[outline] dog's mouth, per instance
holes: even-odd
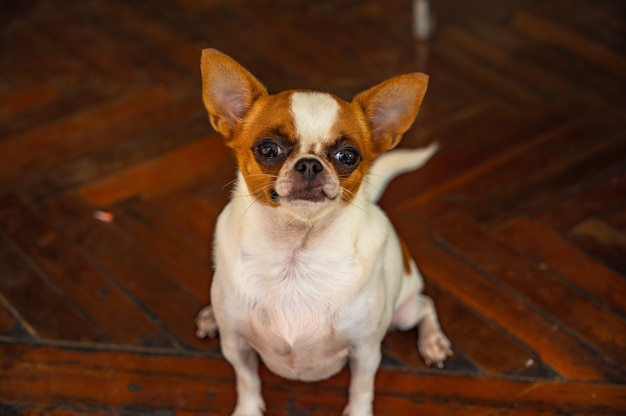
[[[293,191],[288,197],[288,201],[297,201],[301,200],[311,202],[321,202],[326,201],[327,197],[322,187],[317,187],[315,188],[307,188],[300,190]]]
[[[333,199],[328,196],[321,185],[317,187],[298,189],[291,192],[283,197],[280,196],[276,190],[272,190],[270,194],[272,200],[277,204],[282,197],[289,202],[300,202],[298,201],[317,203],[323,202],[329,199]]]

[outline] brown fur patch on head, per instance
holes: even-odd
[[[428,77],[423,74],[408,74],[390,79],[357,95],[350,103],[329,94],[291,90],[270,96],[263,85],[251,74],[231,58],[214,49],[204,49],[201,61],[203,99],[213,127],[223,135],[227,145],[234,150],[239,167],[251,194],[261,203],[276,205],[274,187],[282,166],[288,166],[299,155],[314,155],[329,171],[334,170],[342,190],[341,199],[347,203],[353,201],[375,157],[396,146],[404,132],[409,128],[417,114],[426,89]],[[276,157],[259,157],[259,150],[276,153]],[[352,156],[358,163],[343,163]],[[339,188],[333,184],[333,199]],[[303,131],[302,137],[298,137],[298,131]]]
[[[353,103],[349,103],[337,98],[340,106],[339,116],[334,127],[334,133],[338,140],[341,140],[344,145],[353,146],[359,153],[361,159],[357,168],[350,172],[345,174],[338,172],[339,179],[344,192],[342,199],[347,202],[351,202],[356,195],[362,183],[365,176],[369,170],[373,161],[378,154],[375,150],[371,138],[371,133],[369,129],[369,124],[363,111],[360,106]]]
[[[290,95],[297,91],[289,90],[278,94],[259,97],[254,103],[243,122],[234,130],[228,145],[234,150],[241,171],[251,194],[255,196],[259,202],[271,205],[276,205],[272,198],[272,192],[277,176],[284,164],[313,150],[301,148],[294,123],[293,115],[290,110]],[[338,117],[330,132],[330,139],[314,155],[323,160],[327,168],[334,170],[338,177],[343,191],[341,199],[349,204],[354,199],[377,153],[371,138],[368,121],[361,107],[333,96],[339,105]],[[266,138],[281,143],[285,152],[280,160],[281,163],[270,165],[259,163],[254,153],[254,148]],[[359,152],[360,161],[356,169],[343,171],[334,166],[331,159],[336,146],[346,146]]]
[[[352,101],[360,106],[369,122],[373,140],[373,144],[378,154],[395,147],[399,142],[403,134],[409,129],[418,113],[428,85],[428,76],[421,73],[412,73],[395,77],[385,81],[359,94]]]
[[[297,148],[293,120],[289,110],[289,91],[274,95],[267,95],[260,98],[254,103],[247,116],[232,135],[232,140],[227,144],[234,150],[239,167],[251,194],[255,196],[259,202],[276,206],[271,194],[275,182],[283,163],[279,163],[292,156],[293,151]],[[282,144],[283,156],[273,164],[266,164],[260,163],[255,156],[255,148],[266,140],[272,140]]]
[[[202,89],[203,101],[208,112],[211,124],[215,130],[222,134],[227,141],[230,139],[233,130],[246,115],[252,105],[258,97],[267,95],[266,89],[256,78],[233,59],[214,49],[203,49],[201,59]]]

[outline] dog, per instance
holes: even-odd
[[[273,94],[237,62],[215,49],[204,49],[201,57],[202,96],[212,127],[221,134],[236,156],[238,171],[233,196],[218,218],[214,243],[214,274],[211,289],[211,304],[200,312],[196,321],[198,337],[213,336],[219,331],[222,354],[235,369],[237,398],[233,416],[263,415],[265,408],[258,371],[258,355],[271,371],[290,380],[317,381],[336,374],[349,362],[351,375],[348,403],[342,414],[352,416],[372,415],[374,379],[381,361],[381,341],[390,328],[406,330],[419,325],[418,349],[427,364],[441,365],[451,353],[450,343],[441,330],[432,300],[421,294],[424,282],[404,243],[397,236],[389,220],[376,203],[388,182],[397,175],[420,167],[436,152],[436,145],[410,150],[394,148],[416,117],[427,87],[428,76],[418,73],[397,76],[359,94],[349,102],[330,94],[306,90],[289,90]]]

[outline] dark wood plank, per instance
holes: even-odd
[[[196,141],[161,157],[138,164],[83,187],[80,191],[92,205],[103,207],[111,205],[138,194],[150,199],[173,188],[183,187],[185,183],[192,182],[196,183],[206,181],[215,169],[219,169],[221,160],[225,160],[224,151],[216,151],[215,147],[222,149],[221,144],[213,137]],[[185,169],[170,170],[169,166],[185,166]]]
[[[505,73],[510,77],[514,77],[523,86],[540,95],[543,101],[550,97],[558,97],[564,100],[576,100],[580,98],[580,94],[575,87],[556,75],[552,71],[535,62],[520,62],[509,51],[508,45],[498,44],[495,36],[487,39],[474,36],[470,31],[454,26],[447,26],[442,28],[439,34],[441,41],[449,42],[459,48],[472,52],[478,61],[485,62],[489,65]]]
[[[151,206],[138,199],[133,199],[122,205],[121,209],[115,209],[114,214],[115,222],[135,239],[141,247],[153,257],[158,259],[163,268],[168,272],[192,294],[197,298],[208,301],[208,297],[212,272],[212,262],[210,249],[208,245],[202,248],[189,241],[178,229],[175,224],[167,218],[160,212],[153,210]]]
[[[467,355],[469,359],[485,372],[489,374],[508,375],[517,375],[529,377],[539,377],[552,378],[555,374],[553,370],[546,366],[535,352],[525,347],[523,341],[515,338],[491,321],[453,296],[442,289],[438,284],[427,284],[426,293],[435,299],[437,310],[447,311],[440,319],[442,327],[454,342],[454,349],[458,349]],[[487,345],[497,345],[497,348],[488,348]]]
[[[14,316],[15,310],[4,297],[0,297],[0,337],[5,336],[18,338],[28,338],[34,334],[34,331],[28,331],[28,327],[24,327],[20,321]]]
[[[563,129],[573,129],[580,121],[568,121],[565,115],[558,111],[550,111],[525,114],[511,119],[501,125],[496,122],[485,130],[476,132],[476,136],[465,136],[458,144],[447,149],[445,136],[441,138],[443,147],[415,176],[421,177],[424,185],[416,188],[416,197],[399,205],[398,210],[403,211],[413,210],[426,220],[470,203],[474,200],[465,195],[467,188],[480,185],[480,178],[490,176],[495,179],[500,176],[493,173],[513,160],[518,159],[539,143],[561,133]],[[563,127],[558,127],[563,121],[567,121]],[[462,131],[456,134],[465,134]],[[396,182],[403,180],[399,178]]]
[[[68,299],[67,303],[74,306],[86,314],[106,336],[107,340],[115,344],[137,346],[172,345],[168,337],[151,322],[139,308],[121,291],[119,287],[106,276],[78,249],[65,239],[61,232],[53,228],[41,213],[36,212],[23,199],[16,195],[7,195],[0,198],[0,215],[4,220],[0,225],[0,229],[6,233],[20,249],[54,284]]]
[[[0,174],[0,185],[5,184],[19,174],[26,176],[34,171],[47,168],[50,163],[60,163],[67,157],[72,155],[76,148],[75,139],[88,132],[95,131],[129,117],[134,117],[166,101],[169,97],[168,92],[159,87],[151,87],[145,90],[134,91],[123,97],[112,102],[103,103],[102,106],[91,107],[86,111],[74,114],[70,117],[41,130],[31,130],[23,135],[5,140],[0,143],[0,151],[7,160],[11,160],[11,164],[5,165]]]
[[[551,43],[566,49],[578,55],[586,61],[602,67],[615,75],[622,78],[626,77],[626,59],[619,54],[612,52],[611,50],[584,37],[555,23],[534,14],[523,11],[518,11],[515,15],[513,25],[525,33],[542,41]]]
[[[97,19],[88,19],[87,16],[97,17],[96,11],[81,3],[75,3],[70,7],[64,7],[53,4],[48,4],[52,9],[46,13],[36,14],[35,23],[39,30],[59,43],[86,64],[90,76],[104,77],[109,80],[114,81],[123,87],[129,87],[146,80],[141,68],[119,58],[123,56],[125,48],[120,48],[108,26],[112,22],[101,17]]]
[[[530,377],[553,377],[555,373],[543,364],[537,354],[522,346],[521,342],[504,333],[502,329],[459,300],[436,284],[429,282],[425,292],[435,300],[437,310],[447,312],[439,317],[443,330],[453,343],[454,355],[446,361],[444,367],[446,371],[462,373],[470,371],[502,376],[511,375],[520,375]],[[412,330],[403,332],[395,331],[391,332],[385,337],[383,350],[386,357],[402,363],[403,367],[419,370],[427,368],[417,351],[417,331]],[[488,348],[487,345],[498,345],[497,349]]]
[[[526,217],[521,217],[498,231],[498,236],[517,249],[533,256],[538,263],[540,268],[551,269],[582,289],[590,295],[595,297],[597,302],[601,302],[614,309],[623,316],[626,316],[626,300],[622,294],[626,292],[626,284],[623,277],[583,253],[579,249],[557,234]]]
[[[73,405],[63,404],[65,405],[36,404],[34,403],[24,404],[1,403],[0,406],[0,413],[8,415],[35,416],[40,416],[46,414],[58,416],[75,416],[87,414],[97,416],[110,414],[112,410],[105,410],[102,406],[79,405],[80,404]]]
[[[470,19],[463,19],[457,24],[471,34],[475,35],[480,41],[503,50],[513,56],[522,54],[526,59],[519,65],[534,68],[532,72],[540,71],[540,79],[550,80],[550,86],[536,79],[537,87],[553,91],[548,100],[560,102],[565,106],[569,106],[573,103],[580,103],[585,106],[598,107],[606,104],[607,99],[598,86],[598,81],[585,76],[585,64],[573,67],[573,63],[581,61],[553,48],[549,50],[537,47],[540,43],[526,37],[518,30],[513,27],[488,19],[483,16],[477,15]],[[493,64],[501,66],[507,63],[498,61]],[[613,85],[608,81],[607,91]]]
[[[450,335],[456,353],[442,369],[427,368],[416,350],[417,331],[391,332],[383,342],[384,359],[376,383],[375,414],[586,415],[626,413],[625,292],[626,259],[626,51],[623,0],[604,0],[590,4],[586,0],[436,2],[436,32],[427,43],[413,39],[411,0],[236,1],[156,0],[148,2],[27,0],[4,7],[0,17],[0,364],[0,414],[103,415],[153,415],[230,414],[235,401],[233,372],[219,353],[218,339],[196,340],[193,318],[209,297],[214,223],[229,197],[236,169],[231,153],[211,127],[201,100],[200,49],[213,46],[236,58],[273,92],[289,88],[309,88],[331,92],[345,99],[396,74],[419,71],[430,75],[429,89],[417,120],[404,136],[401,147],[420,147],[437,140],[441,149],[424,168],[393,181],[381,201],[426,276],[425,292],[434,298],[443,329]],[[317,384],[284,381],[260,366],[269,415],[337,415],[347,402],[348,370]]]
[[[602,217],[603,220],[612,227],[617,230],[623,234],[626,234],[626,206],[622,206],[613,209],[609,209]]]
[[[24,321],[23,325],[29,327],[37,337],[56,340],[66,340],[82,342],[101,342],[108,339],[105,335],[84,313],[69,302],[67,297],[54,285],[50,283],[40,270],[36,269],[29,260],[13,242],[0,233],[0,283],[0,290],[3,296],[20,314]]]
[[[206,112],[201,109],[201,105],[195,96],[176,99],[145,113],[102,128],[95,131],[90,129],[87,135],[81,138],[80,143],[72,147],[61,155],[57,155],[63,162],[54,167],[31,177],[24,186],[35,201],[39,203],[81,186],[129,166],[164,153],[178,146],[205,136],[211,130],[206,124]]]
[[[93,87],[95,81],[84,63],[46,33],[42,31],[34,16],[38,13],[28,14],[11,22],[3,32],[2,40],[3,52],[0,62],[2,79],[11,86],[18,89],[31,87],[36,84],[40,84],[43,78],[60,85],[72,85],[71,91],[75,86],[89,84]]]
[[[615,175],[610,174],[587,186],[575,190],[560,200],[546,206],[534,213],[537,219],[550,227],[562,232],[566,232],[569,228],[591,216],[600,215],[605,211],[622,203],[624,194],[626,194],[626,173],[621,172]]]
[[[582,380],[597,380],[606,377],[619,378],[619,370],[597,358],[597,353],[584,345],[577,339],[569,334],[559,330],[552,318],[532,307],[519,295],[496,283],[487,275],[478,271],[470,264],[454,255],[455,251],[450,247],[442,248],[443,240],[436,244],[422,231],[414,227],[407,227],[404,236],[408,230],[415,247],[420,248],[414,251],[414,256],[424,273],[455,296],[519,339],[523,339],[525,344],[539,355],[544,363],[564,377]]]
[[[572,240],[587,251],[604,262],[622,275],[626,274],[626,235],[614,229],[603,221],[595,218],[589,218],[571,229],[569,235]]]
[[[0,103],[0,117],[4,118],[14,117],[19,114],[36,108],[44,105],[57,98],[59,94],[58,88],[51,84],[44,83],[24,90],[20,90],[5,98]]]
[[[154,54],[156,57],[164,55],[169,57],[169,65],[179,66],[183,68],[196,79],[190,82],[197,87],[197,80],[200,74],[200,68],[198,64],[198,56],[201,49],[198,45],[186,38],[166,24],[165,24],[157,18],[151,18],[132,7],[122,2],[111,2],[105,5],[112,18],[121,20],[127,23],[127,30],[132,31],[132,38],[141,37],[143,46],[147,43],[151,44],[150,52]],[[178,76],[177,83],[182,78]]]
[[[610,134],[613,115],[606,118],[602,117],[594,117],[571,130],[565,129],[551,137],[542,138],[536,142],[537,146],[533,146],[527,156],[510,159],[496,171],[488,172],[483,181],[476,183],[483,189],[489,189],[489,194],[471,195],[482,200],[471,210],[478,220],[496,222],[504,218],[515,215],[527,208],[549,201],[558,193],[571,188],[572,183],[578,183],[595,175],[601,175],[613,167],[622,163],[623,148],[626,144],[621,134],[614,135]],[[568,146],[570,152],[556,152],[556,149]],[[596,134],[609,137],[601,141],[595,140]]]
[[[93,350],[65,350],[47,347],[30,348],[26,345],[3,345],[0,363],[12,362],[11,366],[0,375],[0,379],[5,387],[0,393],[0,397],[5,403],[19,400],[32,403],[61,404],[78,397],[89,406],[105,405],[119,409],[130,409],[135,402],[149,403],[144,409],[158,410],[228,413],[234,405],[234,392],[231,368],[223,361],[201,357],[185,357],[161,355],[140,355],[127,352],[115,353]],[[515,410],[521,408],[530,414],[544,410],[567,412],[577,408],[576,414],[592,413],[607,414],[623,411],[626,407],[624,386],[605,383],[565,383],[556,380],[544,382],[443,375],[432,373],[397,372],[382,370],[377,377],[375,411],[385,415],[387,411],[400,412],[439,412],[445,409],[460,411],[468,410],[468,414],[489,414],[497,410],[518,414]],[[263,367],[261,371],[266,399],[270,414],[282,415],[311,411],[315,414],[337,413],[345,406],[348,375],[346,371],[328,380],[318,383],[283,383]],[[146,378],[143,368],[152,368],[153,372]],[[56,383],[46,382],[54,374]],[[324,395],[324,400],[319,402],[318,395]]]
[[[217,206],[208,202],[205,198],[199,197],[187,199],[169,208],[168,215],[177,225],[180,230],[201,250],[208,248],[212,243],[215,225],[220,209],[226,204],[221,204]],[[223,189],[222,196],[227,192]],[[226,195],[223,199],[227,199]]]
[[[448,211],[459,209],[469,211],[471,215],[479,221],[496,226],[508,218],[549,203],[553,200],[555,194],[567,192],[573,183],[588,180],[590,175],[603,175],[623,162],[623,154],[625,144],[621,132],[615,135],[609,134],[618,122],[613,116],[593,116],[586,120],[582,119],[572,120],[535,136],[518,146],[507,150],[482,163],[474,170],[470,170],[451,180],[443,187],[439,187],[421,194],[413,203],[421,204],[444,189],[455,195],[453,200],[440,198],[432,203],[426,212],[440,213],[444,209]],[[595,140],[596,134],[609,135],[605,140],[599,141]],[[571,152],[558,152],[565,146],[571,148]]]
[[[69,91],[46,104],[6,118],[0,124],[0,140],[9,140],[16,136],[27,135],[31,133],[33,128],[45,132],[49,125],[53,125],[68,117],[68,114],[79,112],[86,107],[90,106],[94,101],[105,101],[111,98],[111,93],[98,88],[88,86],[75,90]]]
[[[440,60],[458,76],[467,77],[471,82],[482,90],[485,95],[490,95],[497,91],[506,101],[512,105],[523,107],[531,107],[538,104],[541,100],[541,94],[523,87],[513,80],[470,56],[462,49],[454,47],[446,43],[442,43],[438,49],[436,57]]]
[[[476,208],[475,215],[480,221],[493,227],[497,227],[512,217],[535,211],[540,208],[553,202],[556,197],[567,193],[574,187],[594,181],[621,168],[624,162],[623,156],[626,152],[626,134],[621,133],[617,136],[608,137],[597,146],[589,146],[586,154],[577,155],[569,159],[554,162],[553,168],[539,174],[544,179],[534,182],[537,178],[533,175],[529,175],[515,185],[523,189],[509,189],[502,193],[498,192],[499,196],[492,195],[483,199],[484,201],[491,200],[491,209],[486,201]],[[515,198],[511,194],[516,194]]]
[[[586,297],[564,283],[560,277],[538,265],[533,265],[499,240],[490,236],[474,224],[464,218],[454,217],[437,227],[437,234],[454,250],[464,254],[462,256],[486,272],[507,289],[521,294],[525,301],[530,302],[547,312],[553,319],[554,331],[562,331],[567,334],[574,333],[575,337],[602,353],[609,363],[618,363],[617,369],[623,367],[626,362],[625,346],[626,342],[626,322],[588,301]],[[612,366],[603,365],[608,369]],[[603,325],[598,325],[599,320]]]
[[[114,277],[117,283],[132,300],[166,333],[171,337],[176,346],[181,346],[203,350],[207,350],[216,345],[215,341],[201,341],[195,336],[194,319],[204,304],[166,271],[161,266],[158,259],[151,258],[141,246],[117,226],[115,222],[109,223],[98,221],[94,216],[94,209],[78,194],[68,194],[62,198],[51,202],[46,207],[46,211],[61,228],[102,268],[110,275]]]

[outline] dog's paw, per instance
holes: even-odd
[[[373,411],[371,403],[364,405],[355,405],[354,403],[350,402],[343,411],[342,416],[373,416]]]
[[[216,321],[214,315],[212,307],[210,305],[203,308],[200,312],[195,320],[196,326],[196,335],[200,338],[211,337],[215,337],[217,333],[218,329]]]
[[[265,404],[261,396],[247,401],[242,400],[238,400],[237,405],[231,416],[263,416],[266,409]]]
[[[441,331],[437,331],[426,334],[420,334],[418,342],[418,348],[420,353],[427,365],[435,365],[440,368],[443,368],[443,363],[448,357],[453,355],[450,342],[446,336]]]
[[[246,410],[241,411],[237,409],[235,409],[231,416],[263,416],[264,412],[259,410],[251,411],[244,411]]]

